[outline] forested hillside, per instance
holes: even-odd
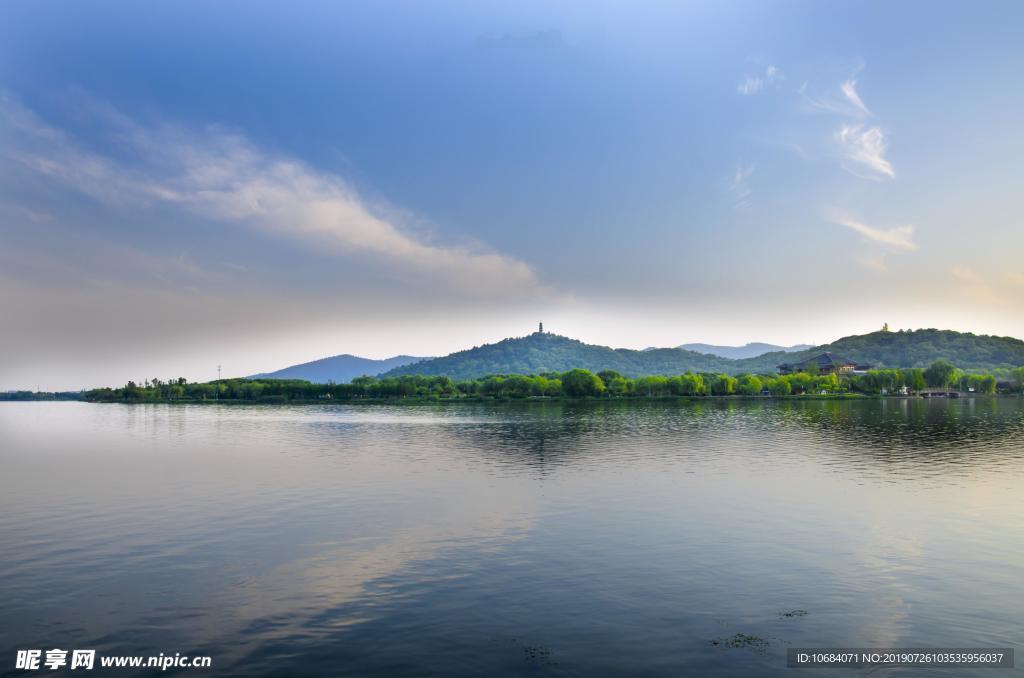
[[[837,340],[826,347],[804,352],[798,355],[808,355],[827,350],[856,361],[871,363],[879,367],[923,367],[938,359],[944,359],[963,369],[986,369],[1024,365],[1024,342],[1019,339],[935,329],[923,329],[914,331],[879,331],[863,335],[854,335]]]
[[[580,368],[596,371],[610,369],[632,377],[650,374],[680,374],[686,371],[731,371],[735,361],[685,350],[669,348],[644,351],[612,348],[588,344],[562,336],[548,333],[535,333],[526,337],[512,338],[411,365],[403,366],[387,372],[386,377],[406,374],[443,375],[457,380],[474,378],[491,374],[533,374],[564,371]]]
[[[939,359],[947,360],[962,369],[975,370],[1024,366],[1024,342],[1018,339],[930,329],[914,331],[879,332],[842,338],[832,343],[799,352],[778,351],[751,358],[736,360],[680,349],[629,350],[592,345],[554,334],[535,333],[526,337],[509,339],[390,370],[384,376],[411,374],[448,376],[454,379],[471,379],[493,374],[534,374],[582,368],[593,371],[614,370],[630,377],[681,374],[687,372],[712,372],[769,374],[782,362],[798,361],[825,351],[878,367],[923,367]]]

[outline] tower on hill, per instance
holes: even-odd
[[[539,324],[538,333],[539,333],[543,334],[544,332],[543,322],[539,322]]]

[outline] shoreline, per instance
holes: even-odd
[[[763,395],[721,395],[687,396],[671,395],[619,397],[585,396],[532,396],[515,398],[469,396],[456,398],[411,396],[405,397],[373,397],[294,399],[279,398],[274,396],[257,399],[163,399],[57,400],[45,398],[12,400],[0,402],[80,402],[94,404],[232,405],[327,405],[378,404],[399,405],[476,403],[541,403],[564,402],[646,402],[657,401],[666,402],[677,401],[700,402],[755,401],[863,400],[900,401],[905,400],[933,401],[1012,398],[1020,398],[1021,394],[964,394],[953,397],[927,397],[919,395],[844,394]]]

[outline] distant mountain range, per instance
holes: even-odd
[[[732,361],[715,356],[671,348],[647,351],[613,348],[588,344],[555,334],[538,332],[525,337],[512,338],[411,365],[396,368],[380,376],[393,376],[407,374],[446,375],[454,379],[469,379],[492,374],[523,374],[570,370],[579,367],[596,371],[612,369],[629,376],[682,373],[685,369],[704,371],[723,371],[732,367]]]
[[[367,375],[373,376],[392,369],[430,359],[403,355],[379,360],[364,358],[348,354],[342,354],[284,368],[274,372],[251,375],[250,379],[300,379],[316,383],[346,383],[357,377]]]
[[[698,343],[683,344],[677,347],[683,349],[733,359],[739,359],[752,358],[772,352],[798,352],[813,348],[811,344],[799,344],[791,346],[782,346],[758,342],[753,342],[740,346],[727,346]]]
[[[681,347],[638,350],[612,348],[590,344],[555,334],[537,332],[524,337],[512,338],[435,358],[400,356],[383,360],[372,360],[350,355],[340,355],[259,375],[252,378],[303,379],[319,383],[331,381],[343,383],[362,375],[389,377],[409,374],[442,375],[457,379],[471,379],[493,374],[533,374],[582,368],[597,372],[609,368],[631,377],[655,374],[667,375],[687,372],[773,373],[779,363],[800,361],[826,351],[860,363],[883,367],[923,367],[938,359],[944,359],[963,369],[981,369],[1024,366],[1024,342],[1018,339],[932,329],[912,331],[883,331],[845,337],[829,344],[813,347],[805,346],[779,347],[769,344],[752,343],[742,347],[727,347],[702,344],[688,344]],[[756,355],[748,355],[766,346],[769,351]],[[720,355],[732,350],[736,356]]]
[[[795,351],[771,351],[758,356],[735,359],[679,348],[666,348],[646,350],[617,349],[589,344],[550,333],[535,333],[525,337],[513,338],[390,370],[380,376],[396,376],[406,374],[445,375],[455,379],[468,379],[494,374],[535,373],[583,368],[595,371],[611,369],[631,377],[655,374],[680,374],[686,372],[773,373],[779,363],[799,361],[827,351],[857,362],[882,367],[923,367],[938,359],[945,359],[964,369],[987,369],[1024,365],[1024,342],[1018,339],[932,329],[912,331],[883,331],[845,337],[829,344]]]

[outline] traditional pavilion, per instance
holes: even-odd
[[[778,364],[777,369],[780,374],[789,374],[809,371],[815,368],[818,374],[847,374],[862,371],[869,369],[869,365],[860,365],[853,361],[839,356],[830,352],[825,352],[800,362]]]

